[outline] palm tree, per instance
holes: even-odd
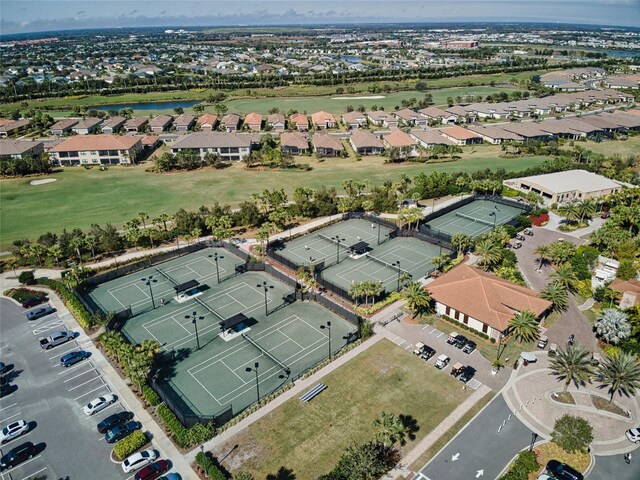
[[[551,249],[549,245],[545,244],[541,244],[536,248],[534,252],[538,255],[539,263],[539,270],[541,270],[543,265],[550,259]]]
[[[596,210],[596,205],[594,201],[590,199],[587,199],[580,202],[576,205],[579,216],[580,222],[584,221],[585,217],[591,218],[595,214]]]
[[[379,430],[376,434],[376,440],[381,443],[386,447],[388,447],[398,443],[403,446],[406,442],[406,438],[409,434],[409,430],[400,417],[392,413],[384,412],[384,410],[374,422],[374,426]]]
[[[556,283],[570,292],[575,291],[575,285],[578,280],[576,275],[573,269],[572,265],[567,262],[556,267],[556,271],[549,277]]]
[[[555,376],[564,381],[564,386],[563,391],[565,394],[569,385],[572,381],[577,387],[588,382],[592,373],[592,369],[590,361],[590,353],[581,344],[567,345],[566,350],[559,349],[556,356],[550,361],[550,369]]]
[[[161,213],[155,220],[154,218],[154,222],[158,222],[156,223],[162,222],[164,229],[165,232],[167,232],[167,222],[173,217],[165,213]]]
[[[548,284],[544,290],[540,293],[540,297],[551,302],[552,304],[552,309],[557,312],[565,311],[568,307],[568,294],[566,289],[561,285],[557,283],[553,282]]]
[[[558,213],[566,218],[569,223],[574,223],[580,219],[580,211],[578,205],[575,203],[571,203],[560,206],[558,209]]]
[[[146,220],[149,219],[149,215],[144,212],[139,212],[137,218],[142,225],[143,225],[143,229],[146,229]]]
[[[350,297],[354,299],[355,307],[358,303],[358,299],[363,297],[364,295],[362,282],[354,282],[350,284],[349,291],[348,293]]]
[[[510,333],[514,335],[519,342],[525,341],[526,342],[531,342],[538,338],[539,334],[539,322],[536,316],[531,312],[527,310],[523,310],[514,315],[513,319],[510,319],[508,324]]]
[[[402,291],[402,295],[405,299],[408,307],[412,313],[412,318],[414,318],[429,306],[431,299],[429,292],[418,282],[412,281],[407,284],[406,288]]]
[[[596,380],[600,383],[602,387],[609,387],[610,398],[610,402],[612,402],[614,395],[619,392],[629,396],[635,395],[636,390],[640,388],[640,364],[636,355],[623,351],[617,350],[610,355],[604,357],[596,375]]]
[[[488,239],[484,239],[477,243],[475,247],[475,254],[479,257],[478,264],[484,267],[485,271],[489,271],[490,267],[498,263],[501,257],[501,249],[498,244]]]
[[[473,242],[472,238],[470,236],[463,233],[457,233],[452,236],[451,243],[455,249],[459,252],[463,252],[472,246]],[[463,178],[462,176],[458,178]]]

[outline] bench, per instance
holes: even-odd
[[[307,403],[310,401],[327,388],[328,387],[324,384],[321,383],[317,385],[300,397],[300,400],[305,403]]]

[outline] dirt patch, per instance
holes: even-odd
[[[241,469],[253,464],[253,460],[259,458],[263,454],[261,445],[251,439],[246,435],[238,435],[236,441],[229,441],[224,443],[212,450],[212,455],[219,459],[225,457],[224,461],[225,467],[232,471]]]
[[[592,403],[595,408],[622,416],[626,418],[630,418],[629,413],[624,409],[620,407],[616,404],[612,402],[611,403],[606,399],[597,395],[590,395]]]
[[[344,97],[331,97],[331,100],[370,100],[387,98],[383,95],[372,95],[370,96],[366,96]]]
[[[551,395],[551,399],[559,403],[575,405],[576,403],[575,399],[574,398],[571,393],[567,392],[558,392]]]
[[[34,186],[46,184],[56,182],[57,180],[58,179],[50,178],[45,178],[47,179],[32,180],[30,183],[30,185]]]

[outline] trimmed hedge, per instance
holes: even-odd
[[[59,281],[46,278],[37,278],[37,283],[41,285],[46,286],[54,290],[60,297],[67,308],[79,323],[82,328],[89,329],[93,326],[93,320],[91,316],[87,311],[82,304],[71,291],[67,288],[65,284]]]
[[[206,475],[209,479],[218,480],[227,480],[226,475],[218,468],[210,457],[210,456],[202,452],[198,452],[195,459],[197,465],[204,471]]]
[[[161,399],[159,395],[148,385],[142,385],[142,394],[146,402],[152,406],[156,406],[161,403]]]
[[[458,321],[446,315],[442,315],[441,318],[456,326],[462,329],[470,332],[475,335],[484,339],[489,340],[489,336],[486,334],[478,331],[461,322]]]
[[[187,447],[187,429],[180,421],[177,417],[169,408],[166,404],[162,403],[157,406],[157,412],[164,424],[169,430],[173,436],[177,445],[183,448]]]
[[[113,449],[115,456],[121,461],[138,450],[148,442],[146,435],[141,430],[136,430],[131,434],[116,443]]]
[[[527,451],[522,451],[510,467],[508,471],[500,480],[527,480],[529,476],[529,473],[537,471],[540,466],[537,462],[536,456],[533,452]]]
[[[382,300],[368,307],[364,307],[360,306],[354,308],[359,313],[363,315],[371,315],[375,313],[385,307],[397,301],[402,298],[400,292],[394,291]]]

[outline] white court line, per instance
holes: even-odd
[[[104,384],[83,394],[73,399],[76,401],[85,396],[89,394],[102,388],[107,387],[109,390],[109,386],[106,384]]]
[[[140,284],[137,283],[133,285],[140,291],[140,293],[146,298],[142,301],[150,300],[150,297],[145,290],[143,290]]]
[[[238,375],[235,370],[231,369],[222,359],[218,361],[221,363],[235,375],[239,378],[241,382],[242,380],[243,385],[247,385],[245,384],[249,382],[247,382]]]
[[[91,379],[80,384],[69,389],[67,390],[70,392],[87,384],[94,381],[94,380],[101,379],[100,375],[95,377],[91,378]],[[104,386],[104,383],[103,384]]]

